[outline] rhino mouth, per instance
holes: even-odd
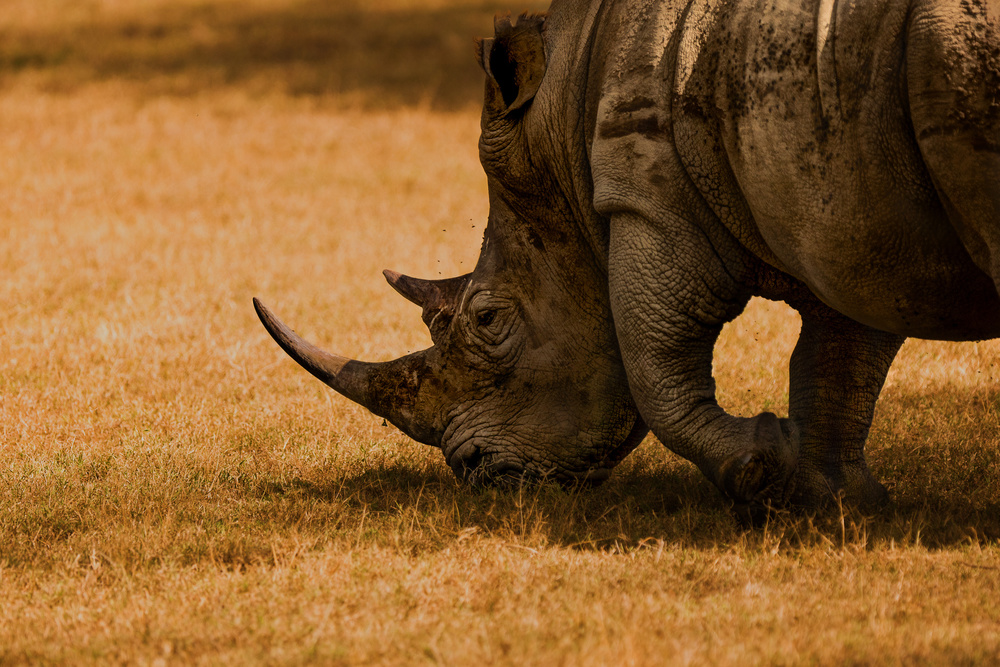
[[[514,460],[502,454],[487,451],[473,441],[469,440],[447,448],[444,457],[458,479],[478,488],[489,487],[509,488],[553,482],[569,488],[581,486],[596,486],[607,480],[612,471],[612,467],[594,467],[579,471],[563,469],[550,466],[543,469],[533,463]]]
[[[522,464],[496,454],[487,452],[471,439],[448,448],[445,453],[446,460],[457,478],[474,486],[515,486],[523,483],[528,477],[526,467]]]
[[[446,461],[458,479],[475,487],[498,486],[505,487],[554,482],[567,488],[592,487],[600,485],[609,478],[614,468],[622,459],[637,447],[650,430],[641,417],[636,416],[632,428],[622,441],[608,451],[599,461],[577,470],[549,465],[544,466],[537,462],[514,459],[508,454],[491,449],[481,434],[468,438],[448,442],[448,431],[454,432],[454,422],[447,430],[442,448]]]

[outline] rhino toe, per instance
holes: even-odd
[[[720,472],[720,489],[732,501],[734,513],[742,524],[756,525],[764,520],[771,509],[782,507],[787,504],[793,492],[798,453],[798,442],[797,431],[790,420],[780,419],[771,413],[764,413],[754,418],[752,441],[722,465]]]
[[[842,462],[824,467],[813,465],[807,460],[797,471],[794,492],[791,499],[794,506],[816,510],[821,510],[834,507],[849,507],[864,511],[876,511],[887,505],[890,499],[887,489],[873,477],[866,463],[862,460],[855,462]]]

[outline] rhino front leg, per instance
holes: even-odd
[[[795,479],[794,504],[815,507],[840,495],[845,503],[862,508],[882,505],[888,497],[885,488],[869,473],[864,450],[876,403],[890,366],[905,337],[872,329],[845,317],[821,305],[799,309],[802,316],[802,330],[790,362],[789,412],[800,433],[799,467]]]
[[[786,501],[797,462],[798,438],[794,422],[765,412],[752,418],[737,418],[726,413],[716,402],[712,365],[713,346],[724,324],[742,312],[751,293],[731,276],[730,269],[740,261],[737,256],[729,265],[698,227],[672,215],[654,224],[641,216],[617,215],[612,218],[609,254],[609,279],[612,310],[631,391],[644,420],[659,439],[673,451],[696,464],[734,504],[738,514],[748,513],[752,520],[755,508]]]

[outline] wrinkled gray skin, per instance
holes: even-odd
[[[548,15],[497,20],[496,37],[479,42],[479,60],[488,75],[479,152],[489,181],[490,215],[480,260],[472,274],[448,281],[421,281],[386,271],[390,284],[423,309],[434,347],[386,364],[361,364],[311,348],[257,303],[263,321],[281,345],[311,372],[421,441],[441,448],[456,474],[474,480],[528,476],[599,480],[651,429],[666,446],[696,464],[738,508],[778,502],[816,505],[838,493],[854,505],[878,504],[886,494],[866,465],[863,448],[886,372],[905,336],[963,340],[1000,336],[1000,5],[991,0],[801,0],[556,0]],[[712,349],[723,325],[739,315],[752,295],[786,301],[802,315],[802,331],[790,362],[789,418],[729,416],[715,401]]]

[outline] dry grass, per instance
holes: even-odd
[[[740,533],[712,488],[689,466],[649,440],[599,490],[574,492],[545,487],[516,492],[474,492],[455,483],[439,452],[420,447],[324,388],[280,353],[256,321],[249,299],[258,294],[309,338],[360,358],[385,359],[428,344],[414,307],[395,296],[378,274],[385,266],[423,276],[463,273],[475,259],[486,211],[485,182],[476,160],[478,75],[466,39],[489,31],[493,4],[456,0],[363,3],[92,0],[88,2],[10,0],[0,16],[0,272],[0,662],[568,664],[977,663],[1000,658],[1000,477],[996,344],[906,343],[881,400],[869,447],[875,474],[893,483],[894,505],[878,516],[780,517],[763,531]],[[723,403],[736,412],[785,411],[788,357],[797,331],[796,316],[781,305],[756,302],[721,342],[717,370]]]

